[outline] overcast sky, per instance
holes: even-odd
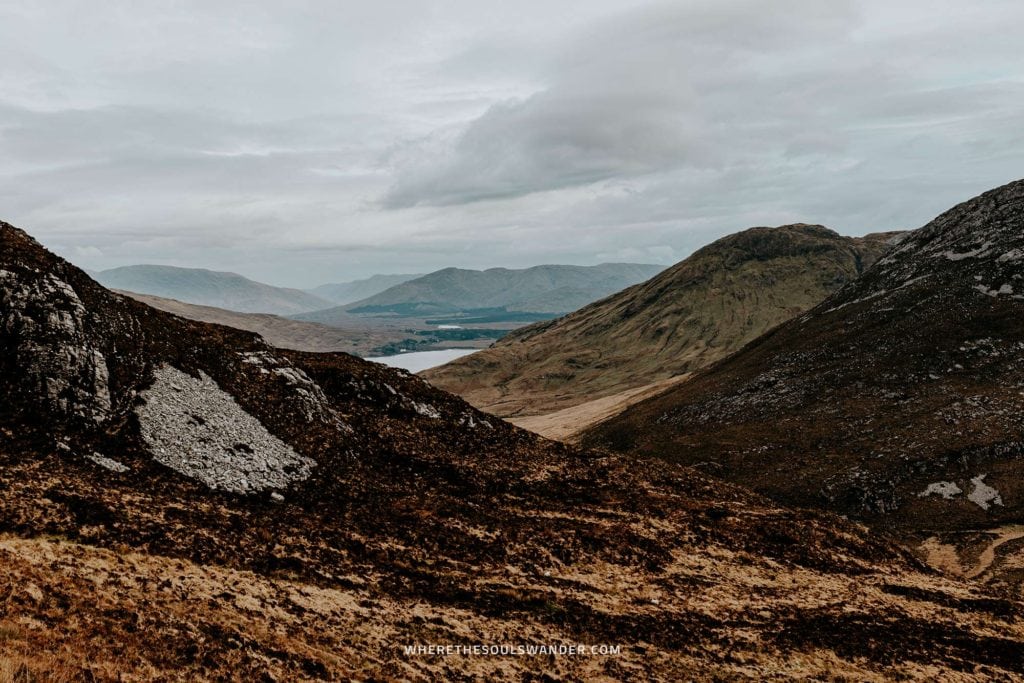
[[[98,269],[138,262],[229,269],[275,284],[305,286],[381,273],[424,272],[447,266],[481,267],[613,261],[672,263],[718,236],[756,225],[817,221],[848,235],[919,226],[958,201],[1024,176],[1024,2],[993,0],[716,0],[653,2],[622,0],[437,0],[188,2],[5,0],[0,5],[0,215],[80,265]]]

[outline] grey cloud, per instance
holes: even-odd
[[[822,3],[791,0],[766,13],[751,2],[660,4],[614,18],[579,38],[572,48],[555,61],[557,70],[548,88],[523,101],[499,103],[469,125],[448,147],[434,139],[397,165],[397,180],[382,201],[387,208],[402,208],[421,204],[446,205],[559,189],[619,177],[633,177],[683,166],[698,167],[722,163],[720,115],[734,116],[735,101],[715,103],[714,91],[727,82],[730,96],[753,81],[739,79],[752,56],[763,56],[802,39],[819,39],[840,34],[852,26],[855,16],[848,3]],[[801,21],[791,21],[799,13]]]
[[[0,212],[83,265],[99,268],[145,261],[234,270],[281,284],[302,286],[384,272],[415,272],[447,266],[525,266],[543,262],[593,263],[620,255],[665,262],[723,234],[756,224],[813,221],[850,233],[919,225],[957,201],[1023,174],[1024,141],[1018,121],[1024,104],[1024,68],[1014,27],[1024,18],[1020,2],[993,0],[982,8],[953,0],[837,0],[639,2],[628,0],[377,2],[109,2],[8,0],[0,8]]]

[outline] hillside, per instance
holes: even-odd
[[[570,311],[644,280],[662,270],[661,266],[633,264],[603,264],[589,267],[578,266],[546,265],[519,270],[497,268],[481,271],[447,268],[398,285],[376,295],[337,309],[302,315],[302,319],[330,324],[333,315],[340,311],[379,315],[386,314],[417,317],[501,311],[553,315]]]
[[[95,274],[95,280],[109,288],[174,299],[187,303],[209,306],[245,313],[264,313],[286,315],[324,308],[331,305],[331,301],[300,290],[276,287],[253,281],[237,274],[199,269],[152,265],[137,265],[106,270]]]
[[[423,274],[408,274],[382,275],[378,274],[364,279],[347,282],[326,284],[307,291],[311,294],[339,305],[351,303],[375,295],[392,287],[423,276]]]
[[[379,348],[406,336],[405,330],[382,324],[373,324],[353,316],[346,327],[327,326],[315,323],[299,321],[270,314],[244,313],[213,307],[185,303],[171,299],[125,291],[118,292],[158,309],[192,320],[222,325],[259,334],[272,346],[293,350],[317,352],[345,352],[361,356],[367,355]]]
[[[548,414],[660,382],[697,370],[730,354],[778,324],[810,308],[854,278],[897,239],[891,233],[850,239],[818,225],[793,225],[776,228],[754,228],[720,239],[655,277],[559,319],[514,331],[490,348],[427,372],[424,376],[435,385],[461,396],[477,407],[503,417],[519,418]],[[586,420],[569,412],[569,422]]]
[[[925,570],[900,550],[839,519],[780,508],[753,494],[674,465],[576,449],[541,439],[493,418],[407,374],[341,354],[312,354],[271,348],[251,333],[177,318],[106,290],[8,224],[0,224],[0,472],[0,589],[6,597],[0,620],[0,665],[15,680],[464,680],[504,678],[686,680],[825,678],[989,680],[1024,676],[1024,606]],[[621,654],[491,656],[405,654],[404,646],[571,645],[620,645]]]
[[[911,234],[860,278],[805,315],[774,330],[720,364],[594,428],[584,442],[698,465],[730,480],[746,484],[787,503],[826,508],[922,539],[936,532],[950,532],[927,542],[932,551],[944,540],[954,540],[965,553],[955,563],[972,564],[989,541],[1008,533],[996,527],[1019,523],[1024,506],[1022,458],[1024,442],[1024,180],[989,192],[954,208]],[[1019,559],[1006,558],[988,571],[1015,582],[1020,579]],[[1019,543],[1007,543],[1003,551],[1019,551]]]

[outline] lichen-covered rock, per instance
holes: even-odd
[[[249,493],[272,489],[282,489],[308,478],[316,462],[297,453],[290,446],[271,434],[259,421],[240,407],[236,401],[203,372],[197,380],[169,365],[155,370],[155,382],[141,396],[144,402],[137,410],[143,438],[157,461],[214,489],[240,493]]]

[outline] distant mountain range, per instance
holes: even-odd
[[[172,299],[122,290],[121,292],[154,308],[196,321],[224,325],[237,329],[257,333],[275,347],[300,351],[321,352],[345,352],[359,356],[369,355],[377,348],[408,337],[406,331],[371,325],[366,321],[353,316],[352,324],[346,327],[328,326],[315,323],[295,320],[272,314],[238,312],[220,308],[187,303]]]
[[[345,314],[393,315],[414,317],[459,315],[497,317],[503,314],[535,314],[534,320],[568,312],[651,277],[662,270],[663,266],[639,264],[603,264],[594,266],[543,265],[519,270],[496,268],[482,271],[447,268],[392,287],[381,293],[347,305],[296,317],[332,325],[337,316]]]
[[[325,308],[332,305],[333,301],[296,289],[276,287],[251,280],[235,273],[155,265],[134,265],[93,273],[94,278],[106,287],[173,299],[188,303],[214,307],[245,313],[266,313],[286,315]]]
[[[307,291],[266,285],[235,273],[155,265],[136,265],[89,273],[107,288],[243,313],[267,313],[341,327],[351,327],[353,315],[383,315],[404,317],[462,316],[467,323],[528,322],[543,320],[573,310],[652,276],[664,267],[638,264],[604,264],[593,267],[546,265],[520,270],[498,268],[482,271],[449,268],[425,275],[375,275],[367,279],[324,285]]]
[[[689,373],[728,355],[780,323],[812,307],[856,277],[895,241],[893,233],[857,238],[844,237],[822,226],[797,224],[775,228],[753,228],[719,240],[652,278],[557,320],[540,323],[513,332],[491,348],[423,373],[431,383],[460,395],[478,407],[503,417],[536,416],[629,391],[623,398],[638,398],[635,389]]]
[[[390,288],[408,281],[422,277],[424,274],[404,274],[382,275],[378,274],[365,279],[339,283],[326,284],[306,291],[320,298],[328,300],[335,304],[342,305],[358,301],[373,296]]]

